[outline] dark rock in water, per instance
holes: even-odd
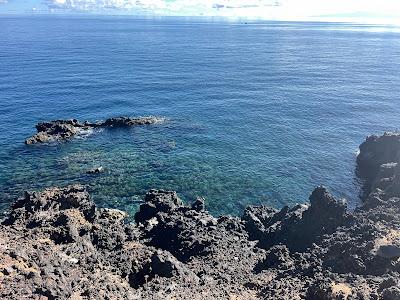
[[[157,117],[146,117],[134,118],[122,117],[119,117],[115,118],[110,118],[105,121],[98,126],[103,127],[128,127],[138,125],[148,125],[160,122],[161,118]]]
[[[367,137],[366,141],[360,145],[360,151],[357,157],[357,170],[360,177],[365,180],[364,193],[365,191],[365,198],[369,194],[374,183],[384,178],[389,178],[400,159],[400,133],[386,133],[381,136],[375,136],[375,135]]]
[[[357,157],[357,165],[361,176],[365,178],[374,178],[382,165],[386,163],[391,163],[399,161],[400,156],[400,133],[386,133],[381,136],[375,136],[375,135],[367,137],[366,141],[360,145],[360,151]]]
[[[364,208],[375,208],[378,206],[383,205],[392,198],[400,196],[400,133],[386,133],[381,136],[374,136],[368,137],[366,141],[360,146],[360,153],[357,159],[357,165],[358,173],[364,181],[363,192]]]
[[[135,223],[127,223],[127,213],[117,210],[96,207],[86,190],[80,185],[47,189],[41,192],[28,192],[14,203],[0,227],[0,299],[249,299],[306,299],[310,300],[337,299],[400,299],[400,165],[396,157],[400,147],[396,135],[387,134],[383,137],[370,137],[360,151],[359,171],[367,187],[363,206],[347,213],[345,202],[332,197],[325,187],[317,187],[310,196],[310,203],[278,210],[264,206],[247,207],[242,217],[222,216],[216,218],[208,213],[202,198],[186,206],[173,191],[150,190],[135,217]],[[39,129],[52,128],[52,124],[43,123]],[[72,120],[64,126],[77,125],[76,121]],[[65,129],[54,129],[58,134]]]
[[[102,127],[124,127],[154,124],[160,122],[163,118],[155,117],[141,117],[137,118],[119,117],[117,118],[110,118],[103,122],[93,123],[86,121],[82,123],[75,119],[69,120],[57,120],[49,122],[44,122],[36,124],[37,133],[33,136],[24,142],[29,145],[39,143],[43,143],[68,139],[80,133],[82,133],[91,129]]]
[[[31,144],[48,142],[67,139],[85,130],[89,129],[89,127],[82,124],[75,119],[73,120],[59,120],[48,122],[39,123],[36,125],[37,133],[33,136],[25,141],[26,144]]]
[[[88,172],[85,173],[90,174],[99,174],[104,172],[104,168],[101,166],[96,168],[86,171]]]

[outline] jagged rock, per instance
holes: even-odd
[[[265,232],[267,228],[273,224],[279,215],[277,215],[277,210],[273,208],[266,206],[250,206],[245,209],[242,219],[245,224],[246,230],[249,234],[250,238],[255,240],[259,240]]]
[[[400,163],[396,163],[398,164],[394,167],[394,174],[392,178],[391,185],[388,186],[385,191],[386,195],[386,197],[384,198],[389,199],[395,197],[400,197]]]
[[[307,231],[313,240],[313,236],[319,236],[323,234],[330,234],[333,232],[346,221],[346,213],[347,205],[344,200],[337,200],[332,196],[329,193],[325,187],[318,187],[313,192],[309,199],[311,204],[308,210],[303,213],[303,224],[302,222],[303,229]]]
[[[132,224],[125,224],[127,213],[114,209],[96,208],[88,193],[82,186],[75,185],[64,188],[53,188],[38,192],[28,192],[13,205],[8,217],[0,227],[0,299],[40,298],[45,297],[52,299],[70,299],[78,296],[90,299],[131,299],[135,294],[139,296],[143,285],[149,284],[149,280],[166,277],[184,282],[198,284],[199,280],[196,274],[166,251],[158,251],[139,242],[139,229]],[[150,274],[139,285],[131,285],[130,279],[140,277],[144,270]]]
[[[128,214],[126,212],[116,209],[102,208],[97,210],[98,214],[98,219],[105,219],[109,221],[109,222],[118,223],[122,223],[128,216]]]
[[[349,298],[352,294],[352,288],[348,284],[344,283],[337,283],[333,281],[331,282],[326,280],[317,282],[308,289],[308,292],[306,298],[308,300],[344,300]]]
[[[25,195],[12,205],[12,210],[8,217],[3,223],[11,225],[15,223],[26,225],[28,227],[41,226],[44,224],[55,221],[61,211],[69,209],[77,209],[88,221],[94,218],[95,206],[89,195],[83,186],[76,185],[65,188],[54,188],[45,190],[41,193],[33,192],[25,192]]]
[[[146,117],[134,118],[124,117],[110,118],[103,122],[98,125],[100,127],[128,127],[138,125],[148,125],[160,122],[163,119],[158,117],[153,117],[149,116],[151,117]]]
[[[391,276],[390,276],[387,278],[383,279],[379,286],[379,291],[381,291],[387,288],[398,285],[398,278],[395,278]]]
[[[271,247],[267,253],[265,260],[262,261],[256,266],[255,271],[258,272],[270,268],[274,268],[282,270],[287,270],[293,267],[295,261],[291,258],[290,253],[287,247],[283,245],[277,245],[272,247]]]
[[[267,207],[254,208],[246,210],[245,214],[242,218],[246,223],[246,227],[250,236],[259,240],[259,246],[267,249],[272,246],[280,243],[284,244],[293,250],[303,250],[310,246],[324,235],[331,233],[339,226],[343,224],[346,218],[346,204],[342,201],[335,200],[327,191],[324,187],[317,187],[310,197],[310,206],[298,205],[293,208],[284,207],[281,211],[277,212]]]
[[[374,178],[382,165],[389,163],[396,163],[399,159],[400,137],[400,133],[392,133],[388,132],[380,136],[375,136],[375,135],[367,137],[366,141],[360,145],[360,152],[357,158],[357,166],[361,176],[367,178]]]
[[[394,168],[397,163],[400,159],[400,133],[394,133],[388,132],[380,136],[375,136],[375,135],[367,137],[366,141],[360,145],[360,151],[357,157],[357,170],[360,177],[365,180],[364,188],[364,197],[368,196],[374,183],[384,178],[390,177],[391,171],[387,169]]]
[[[395,271],[396,269],[394,262],[397,260],[397,247],[400,235],[400,231],[398,215],[400,211],[400,202],[393,198],[374,208],[368,207],[363,207],[356,210],[344,225],[330,235],[325,237],[320,245],[321,249],[325,249],[324,258],[324,265],[339,273],[349,273],[367,275],[365,274],[381,275],[386,273],[390,270]]]
[[[193,205],[190,207],[194,210],[198,211],[202,211],[205,210],[205,199],[203,198],[197,198],[195,202],[191,204]]]
[[[398,287],[392,286],[392,287],[385,289],[382,294],[382,300],[396,300],[400,299],[400,288]]]
[[[197,235],[198,231],[203,230],[209,225],[216,224],[216,220],[206,212],[198,211],[194,209],[184,206],[182,202],[177,196],[176,192],[161,190],[152,190],[145,196],[145,203],[140,206],[140,209],[135,216],[135,219],[138,224],[152,225],[145,230],[146,237],[150,239],[150,245],[169,251],[179,259],[184,261],[189,259],[192,255],[200,255],[210,243],[207,237]]]
[[[136,288],[153,279],[157,276],[167,278],[178,277],[182,280],[189,284],[195,284],[199,283],[199,279],[196,274],[189,269],[169,253],[165,251],[158,251],[160,250],[154,252],[152,256],[139,272],[137,272],[130,274],[129,279],[130,284]]]
[[[13,204],[9,213],[0,226],[0,299],[250,299],[348,299],[399,299],[400,252],[400,164],[395,159],[400,147],[397,134],[387,134],[383,137],[369,138],[360,150],[359,173],[365,181],[366,193],[363,206],[346,213],[346,203],[332,197],[324,187],[317,187],[310,196],[310,203],[283,208],[279,211],[265,206],[248,207],[241,218],[229,216],[214,217],[208,213],[201,198],[186,206],[174,191],[152,190],[147,193],[145,200],[136,214],[134,223],[128,223],[126,212],[96,207],[86,190],[81,186],[47,189],[41,192],[28,192]],[[74,119],[55,130],[60,134],[70,126],[99,126],[102,124],[78,123]],[[53,128],[53,124],[43,123],[39,129]],[[122,126],[126,121],[111,121]]]
[[[67,139],[81,132],[90,128],[90,127],[83,124],[74,119],[72,120],[57,120],[49,122],[37,123],[36,128],[38,133],[33,136],[25,141],[26,144],[30,144],[41,143],[60,140]]]
[[[145,203],[140,206],[140,210],[135,215],[135,221],[138,223],[143,223],[152,220],[152,218],[156,217],[157,213],[162,212],[167,212],[181,206],[182,202],[178,197],[176,193],[172,191],[158,190],[150,190],[146,195],[145,199]]]
[[[110,118],[103,122],[91,123],[87,121],[80,123],[77,119],[65,120],[57,120],[48,122],[44,122],[36,124],[37,133],[24,141],[27,145],[57,141],[68,139],[76,135],[95,128],[106,127],[126,127],[140,125],[146,125],[158,123],[164,119],[157,117],[141,117],[137,118],[121,117],[116,118]]]
[[[115,209],[96,208],[85,189],[79,185],[64,188],[53,188],[38,192],[27,193],[13,206],[9,216],[0,227],[0,279],[3,283],[0,287],[0,299],[38,298],[67,299],[77,297],[92,299],[129,299],[137,295],[142,299],[154,299],[154,291],[163,291],[158,299],[164,299],[168,293],[176,296],[195,295],[206,292],[216,299],[224,299],[228,292],[239,295],[250,293],[247,289],[231,289],[239,282],[244,285],[252,273],[254,266],[264,253],[254,248],[254,243],[249,241],[240,218],[228,217],[216,219],[198,206],[186,206],[180,201],[175,192],[152,190],[146,195],[147,204],[152,204],[156,209],[155,215],[142,214],[143,222],[148,224],[145,215],[159,221],[153,224],[153,229],[126,222],[126,213]],[[226,283],[222,289],[215,286]],[[178,257],[184,260],[179,262]],[[171,254],[168,249],[176,255]]]

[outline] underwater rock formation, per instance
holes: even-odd
[[[98,167],[91,169],[85,172],[88,174],[99,174],[104,172],[104,168],[105,167],[102,166]]]
[[[137,118],[121,117],[109,118],[103,122],[91,123],[86,121],[82,123],[75,119],[69,120],[57,120],[48,122],[44,122],[36,124],[37,133],[25,141],[26,145],[64,140],[72,137],[76,135],[95,128],[120,127],[127,127],[141,125],[148,125],[160,122],[163,118],[155,117],[141,117]]]
[[[39,192],[28,192],[14,203],[8,215],[0,226],[0,299],[305,299],[309,300],[358,299],[400,300],[400,207],[399,134],[386,134],[380,137],[370,137],[361,145],[358,160],[358,172],[368,191],[362,206],[353,211],[347,211],[345,202],[332,197],[324,187],[318,187],[312,192],[309,203],[277,210],[266,206],[252,206],[247,208],[241,217],[223,216],[215,217],[208,213],[201,198],[190,204],[184,204],[173,191],[150,190],[131,224],[126,221],[127,214],[118,210],[97,207],[84,187],[76,185],[63,188],[52,188]],[[385,184],[379,183],[385,178]]]

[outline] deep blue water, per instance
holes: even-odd
[[[0,200],[3,209],[24,190],[78,182],[88,185],[97,204],[134,211],[146,191],[153,187],[177,190],[188,202],[198,196],[204,196],[212,213],[239,213],[245,205],[263,203],[279,207],[297,202],[305,202],[314,187],[320,184],[328,186],[335,196],[347,198],[352,206],[357,204],[359,186],[354,174],[356,150],[367,134],[399,129],[400,105],[400,29],[395,27],[316,23],[260,22],[173,18],[141,19],[122,17],[2,17],[0,21]],[[119,115],[156,115],[168,117],[164,124],[120,130],[107,130],[59,144],[32,146],[25,146],[23,140],[35,132],[34,125],[39,121],[61,118],[96,120]],[[98,176],[85,175],[86,170],[102,164],[107,172]]]

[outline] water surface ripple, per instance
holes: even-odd
[[[263,203],[278,207],[306,200],[314,185],[325,184],[336,196],[347,198],[353,206],[357,203],[358,185],[354,176],[355,151],[367,134],[399,128],[400,106],[400,34],[398,28],[344,24],[269,22],[249,22],[178,18],[139,19],[124,17],[4,17],[0,19],[0,187],[0,208],[4,208],[25,189],[34,189],[77,182],[87,184],[98,204],[127,210],[133,212],[147,190],[154,187],[177,190],[184,199],[191,200],[198,196],[206,197],[208,208],[215,214],[240,212],[246,205]],[[40,121],[61,118],[73,118],[95,120],[118,115],[157,115],[169,117],[163,124],[125,129],[109,129],[65,143],[28,147],[22,141],[34,132],[34,124]],[[86,170],[102,165],[106,173],[97,176],[87,175]]]

